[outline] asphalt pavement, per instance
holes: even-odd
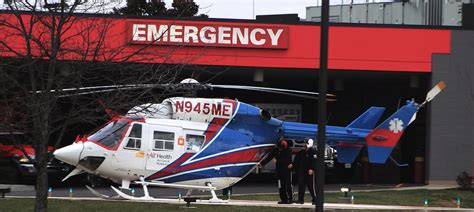
[[[397,184],[399,185],[383,184],[325,184],[325,192],[340,192],[340,188],[344,187],[348,187],[353,191],[394,190],[421,189],[440,189],[451,188],[451,186],[445,186],[441,185],[435,186],[424,186],[408,184]],[[233,186],[232,191],[232,195],[264,194],[278,194],[277,182],[271,180],[266,182],[240,182]],[[71,186],[61,186],[51,187],[51,195],[54,197],[69,197],[71,192],[73,197],[96,197],[83,185],[75,185]],[[165,198],[176,198],[180,193],[184,196],[188,190],[148,186],[150,196]],[[11,193],[7,194],[8,196],[31,197],[35,195],[34,185],[10,185],[0,184],[0,188],[11,188]],[[116,193],[108,186],[94,188],[100,193],[111,196],[116,196]],[[135,196],[143,196],[143,189],[139,186],[134,186]],[[210,192],[193,191],[193,195],[210,195]],[[222,191],[217,191],[217,195],[221,194]],[[294,185],[294,189],[296,189],[296,185]],[[120,185],[114,185],[117,187]]]

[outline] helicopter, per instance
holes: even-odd
[[[306,138],[317,140],[317,125],[313,124],[284,121],[272,117],[269,112],[257,107],[237,100],[216,98],[171,97],[159,103],[151,103],[139,105],[132,108],[123,116],[116,116],[90,135],[79,138],[72,144],[58,149],[53,153],[55,158],[76,167],[63,181],[72,176],[85,172],[103,177],[122,185],[118,188],[110,186],[121,198],[132,200],[142,200],[151,201],[157,200],[148,193],[148,186],[155,186],[184,189],[188,189],[188,196],[194,190],[210,191],[212,197],[209,202],[223,202],[217,196],[215,191],[229,187],[240,181],[265,159],[281,139],[302,140]],[[444,89],[445,85],[442,80],[427,93],[425,101],[420,104],[411,99],[380,124],[376,126],[386,108],[380,107],[371,107],[347,126],[327,126],[327,144],[337,150],[339,163],[353,163],[363,147],[367,146],[369,163],[385,163],[404,131],[416,118],[417,112]],[[142,185],[145,196],[137,197],[126,194],[122,190],[130,190],[130,184]],[[295,95],[313,95],[318,93],[280,89],[266,89],[275,92],[289,92]],[[213,85],[215,87],[245,89],[257,91],[266,90],[258,87]],[[100,193],[89,187],[95,195],[105,198],[114,198]],[[120,86],[121,89],[131,89],[148,85]],[[186,80],[184,84],[196,85],[196,80]],[[100,92],[100,89],[85,92]]]

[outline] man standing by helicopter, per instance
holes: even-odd
[[[278,182],[279,189],[279,193],[281,201],[278,202],[278,204],[289,204],[293,203],[293,193],[291,175],[291,171],[293,167],[292,160],[292,151],[288,146],[288,142],[285,140],[281,140],[278,144],[276,148],[272,151],[268,157],[263,160],[261,164],[264,165],[274,158],[275,158],[276,162],[276,175]]]
[[[299,151],[296,155],[294,159],[295,169],[297,175],[298,181],[298,199],[297,203],[304,204],[305,186],[307,186],[309,191],[312,198],[312,203],[314,204],[316,199],[314,187],[314,176],[315,164],[316,166],[315,160],[316,152],[312,149],[313,144],[313,140],[308,137],[305,141],[303,149]]]

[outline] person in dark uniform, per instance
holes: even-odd
[[[309,191],[312,198],[312,203],[314,204],[316,199],[315,195],[314,184],[314,172],[316,163],[315,158],[316,152],[312,149],[313,143],[313,139],[305,139],[305,144],[303,149],[297,153],[294,159],[294,165],[298,180],[298,199],[297,203],[302,204],[304,203],[305,187],[307,186]]]
[[[274,158],[275,158],[276,162],[276,176],[278,180],[279,192],[280,198],[282,200],[277,203],[279,204],[289,204],[293,203],[293,192],[291,180],[291,174],[293,166],[292,161],[292,153],[291,148],[288,147],[288,142],[282,139],[278,144],[276,148],[272,151],[268,157],[263,160],[261,164],[264,165]]]
[[[232,186],[231,186],[224,188],[222,191],[222,193],[224,197],[224,199],[228,199],[226,200],[230,199],[230,197],[232,193]]]

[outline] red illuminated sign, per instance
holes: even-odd
[[[233,47],[236,48],[258,48],[281,49],[287,49],[289,36],[288,27],[277,27],[273,25],[247,25],[243,24],[235,25],[199,24],[191,22],[127,22],[127,41],[132,44],[172,45],[195,46]]]

